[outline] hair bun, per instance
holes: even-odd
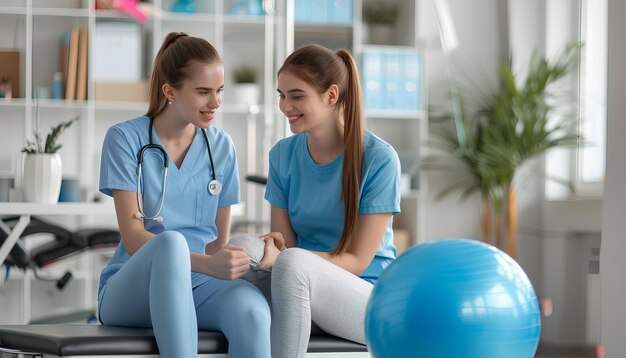
[[[168,47],[177,40],[182,37],[188,37],[188,34],[184,32],[171,32],[166,35],[163,48],[167,48]]]

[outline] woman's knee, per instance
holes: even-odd
[[[243,307],[242,308],[239,313],[239,321],[245,324],[248,324],[252,331],[257,332],[264,330],[269,332],[271,321],[271,313],[269,307],[265,299],[261,294],[262,302],[258,305],[254,305],[250,304]]]
[[[158,259],[160,264],[164,264],[169,261],[171,261],[176,264],[186,264],[190,265],[190,253],[188,245],[185,238],[181,233],[174,231],[165,231],[151,238],[149,242],[150,243],[154,252],[154,257]]]
[[[280,271],[285,270],[290,271],[295,269],[297,270],[306,268],[312,254],[307,250],[299,248],[290,248],[281,252],[277,257],[275,262],[273,266],[273,271]]]
[[[234,306],[233,310],[231,311],[232,317],[238,324],[236,325],[240,327],[248,325],[252,330],[269,329],[271,320],[271,314],[268,302],[263,295],[257,288],[245,281],[240,281],[240,283],[233,287],[229,299]]]
[[[238,357],[270,357],[271,318],[271,314],[268,303],[259,290],[246,282],[242,282],[248,285],[238,285],[236,294],[232,297],[235,308],[228,310],[228,321],[227,328],[223,331],[232,347],[229,350],[229,356]]]
[[[152,238],[151,241],[154,241],[156,245],[165,249],[178,251],[179,250],[185,250],[189,251],[184,235],[176,231],[165,231],[157,235]]]
[[[299,248],[290,248],[281,252],[277,257],[272,269],[272,285],[281,285],[285,282],[300,282],[304,283],[308,282],[309,270],[316,270],[315,264],[312,260],[312,253],[307,250]]]
[[[263,240],[256,236],[248,234],[240,234],[232,237],[229,241],[230,245],[238,246],[244,248],[250,259],[254,262],[260,262],[264,254],[264,248],[265,244]]]

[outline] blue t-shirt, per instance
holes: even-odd
[[[212,178],[211,166],[206,144],[202,132],[198,129],[195,137],[185,156],[182,166],[178,169],[170,158],[168,168],[165,196],[161,213],[164,221],[144,220],[145,229],[155,234],[171,230],[181,233],[186,239],[191,252],[205,253],[205,246],[217,238],[218,233],[215,221],[218,207],[229,206],[240,202],[240,187],[235,148],[230,135],[212,125],[207,130],[213,156],[217,179],[222,183],[223,187],[220,195],[210,195],[207,187]],[[114,125],[108,130],[103,143],[99,186],[102,193],[112,197],[112,190],[120,190],[137,192],[137,174],[139,153],[142,147],[149,143],[149,117],[143,116]],[[163,187],[163,158],[160,151],[150,148],[144,155],[142,171],[143,210],[149,216],[153,216],[158,209]],[[101,273],[99,291],[103,288],[113,274],[117,272],[130,257],[121,241],[111,260]],[[153,144],[163,145],[153,128]]]
[[[315,164],[308,151],[307,144],[308,133],[302,133],[281,140],[270,150],[268,181],[266,187],[265,198],[272,206],[288,209],[290,223],[296,234],[298,247],[315,251],[328,252],[333,251],[339,242],[343,231],[344,215],[344,206],[341,196],[341,188],[343,153],[330,163],[322,165]],[[392,213],[394,215],[400,213],[400,166],[397,154],[391,146],[367,130],[364,135],[364,150],[358,214]],[[396,249],[393,243],[392,218],[373,260],[360,277],[374,283],[382,271],[396,258]]]

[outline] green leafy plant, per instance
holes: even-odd
[[[386,24],[390,25],[395,23],[399,13],[399,6],[396,2],[388,0],[375,0],[364,3],[363,8],[363,22],[370,24]]]
[[[58,152],[62,145],[56,143],[58,138],[63,131],[71,126],[74,121],[78,120],[78,116],[66,122],[63,122],[54,127],[52,127],[50,133],[46,137],[45,144],[42,145],[42,136],[38,130],[33,131],[34,140],[26,140],[27,145],[20,151],[29,154],[36,154],[45,153],[49,154]]]
[[[236,68],[233,72],[233,76],[235,83],[256,83],[257,75],[257,71],[255,67],[248,65],[244,65]]]
[[[550,90],[551,85],[565,77],[575,67],[579,57],[580,44],[568,45],[554,62],[533,55],[524,82],[513,72],[511,61],[502,62],[499,69],[500,87],[475,115],[469,115],[465,99],[470,93],[462,93],[454,67],[450,68],[450,85],[453,110],[453,124],[436,133],[435,146],[460,161],[469,174],[468,179],[460,180],[440,191],[440,198],[458,190],[466,197],[478,191],[483,195],[483,241],[490,241],[492,220],[496,246],[502,247],[502,231],[506,230],[508,239],[507,251],[515,258],[515,248],[517,217],[515,193],[513,189],[513,180],[520,166],[529,159],[542,154],[552,148],[579,144],[581,139],[573,123],[577,116],[555,116],[560,104],[558,94]],[[444,159],[434,155],[425,161],[433,168]]]

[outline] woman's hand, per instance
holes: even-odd
[[[260,266],[265,269],[270,270],[275,262],[277,257],[280,253],[281,250],[279,250],[273,237],[270,236],[263,239],[265,241],[264,254],[263,258],[260,262]],[[282,245],[284,250],[284,243],[283,245]]]
[[[214,277],[227,280],[237,279],[247,272],[249,268],[249,260],[248,256],[243,248],[236,246],[228,245],[218,250],[212,255],[207,255],[210,261],[209,261],[207,269],[209,274]]]
[[[261,239],[265,241],[266,241],[267,244],[268,239],[272,239],[274,244],[278,250],[282,251],[286,249],[285,242],[285,240],[281,232],[271,232],[264,235],[260,236]]]

